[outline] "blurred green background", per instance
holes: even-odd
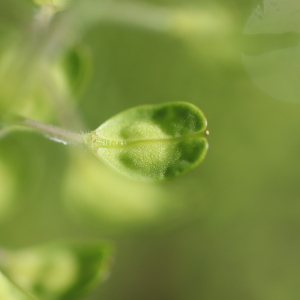
[[[0,5],[0,105],[1,113],[11,110],[35,119],[83,132],[93,130],[113,115],[133,106],[174,101],[188,101],[198,106],[207,116],[210,147],[206,158],[200,166],[184,176],[173,181],[157,184],[147,184],[131,181],[116,174],[88,153],[79,148],[54,143],[41,136],[26,132],[13,133],[0,140],[0,243],[2,247],[22,247],[45,242],[68,239],[106,239],[112,241],[116,249],[115,261],[109,280],[84,299],[135,300],[161,299],[166,300],[196,300],[235,299],[256,300],[299,299],[300,256],[299,137],[300,105],[284,99],[284,87],[290,94],[290,86],[283,81],[281,99],[266,93],[247,71],[249,66],[243,64],[243,52],[253,57],[260,54],[261,43],[269,47],[267,52],[272,54],[274,41],[280,40],[280,35],[270,39],[256,39],[243,34],[247,21],[255,9],[263,1],[251,0],[202,0],[86,1],[76,1],[66,10],[55,15],[47,31],[33,35],[34,27],[32,23],[38,7],[29,0],[1,0]],[[299,82],[299,62],[296,55],[290,77]],[[285,51],[286,44],[277,43],[274,51]],[[293,43],[293,52],[299,53],[298,43]],[[44,75],[52,78],[49,83],[43,81]],[[279,4],[283,1],[264,2]],[[273,82],[274,90],[279,83]],[[273,33],[268,28],[265,33]]]

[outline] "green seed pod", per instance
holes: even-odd
[[[206,138],[208,131],[206,131],[207,123],[205,116],[197,107],[189,103],[183,102],[173,102],[159,105],[149,105],[136,107],[125,111],[111,118],[98,128],[85,136],[86,142],[95,155],[116,170],[125,175],[133,179],[147,181],[166,181],[177,177],[187,172],[199,164],[204,158],[207,151],[208,145]]]

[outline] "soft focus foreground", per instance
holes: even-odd
[[[199,167],[173,181],[157,184],[139,183],[116,174],[90,154],[79,148],[72,148],[46,140],[41,136],[23,132],[6,135],[0,141],[0,268],[4,275],[0,275],[0,287],[3,294],[16,289],[17,299],[32,299],[12,282],[43,299],[69,299],[67,292],[78,277],[79,271],[81,260],[74,249],[59,243],[44,252],[34,245],[75,239],[84,248],[87,240],[111,240],[116,249],[115,264],[111,264],[111,249],[101,259],[107,257],[106,269],[112,266],[110,279],[83,299],[173,300],[224,299],[271,300],[282,299],[297,300],[300,293],[298,279],[300,275],[299,194],[299,130],[300,108],[297,103],[300,89],[297,84],[300,72],[298,65],[299,45],[297,18],[299,11],[297,1],[240,1],[236,0],[202,1],[88,1],[70,1],[40,10],[33,0],[1,0],[0,5],[0,112],[12,111],[34,119],[55,124],[74,131],[89,132],[119,112],[137,105],[156,104],[177,101],[187,101],[201,108],[209,121],[210,149],[206,158]],[[87,245],[85,259],[92,258],[96,265],[102,266]],[[100,242],[99,254],[111,248],[106,242]]]

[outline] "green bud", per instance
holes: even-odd
[[[47,5],[56,9],[57,10],[61,10],[65,9],[68,5],[70,1],[71,0],[34,0],[35,3],[42,6]]]

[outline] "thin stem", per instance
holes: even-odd
[[[48,138],[53,141],[65,144],[85,144],[85,139],[84,141],[83,135],[72,132],[52,125],[47,124],[37,121],[29,119],[19,116],[13,116],[8,119],[7,124],[7,128],[11,128],[11,130],[16,129],[27,129],[36,131],[44,134]],[[5,126],[1,131],[5,131]]]
[[[42,34],[47,30],[52,19],[56,11],[52,4],[50,3],[45,3],[45,4],[41,6],[41,7],[37,12],[35,18],[34,27],[34,31],[40,34]]]

